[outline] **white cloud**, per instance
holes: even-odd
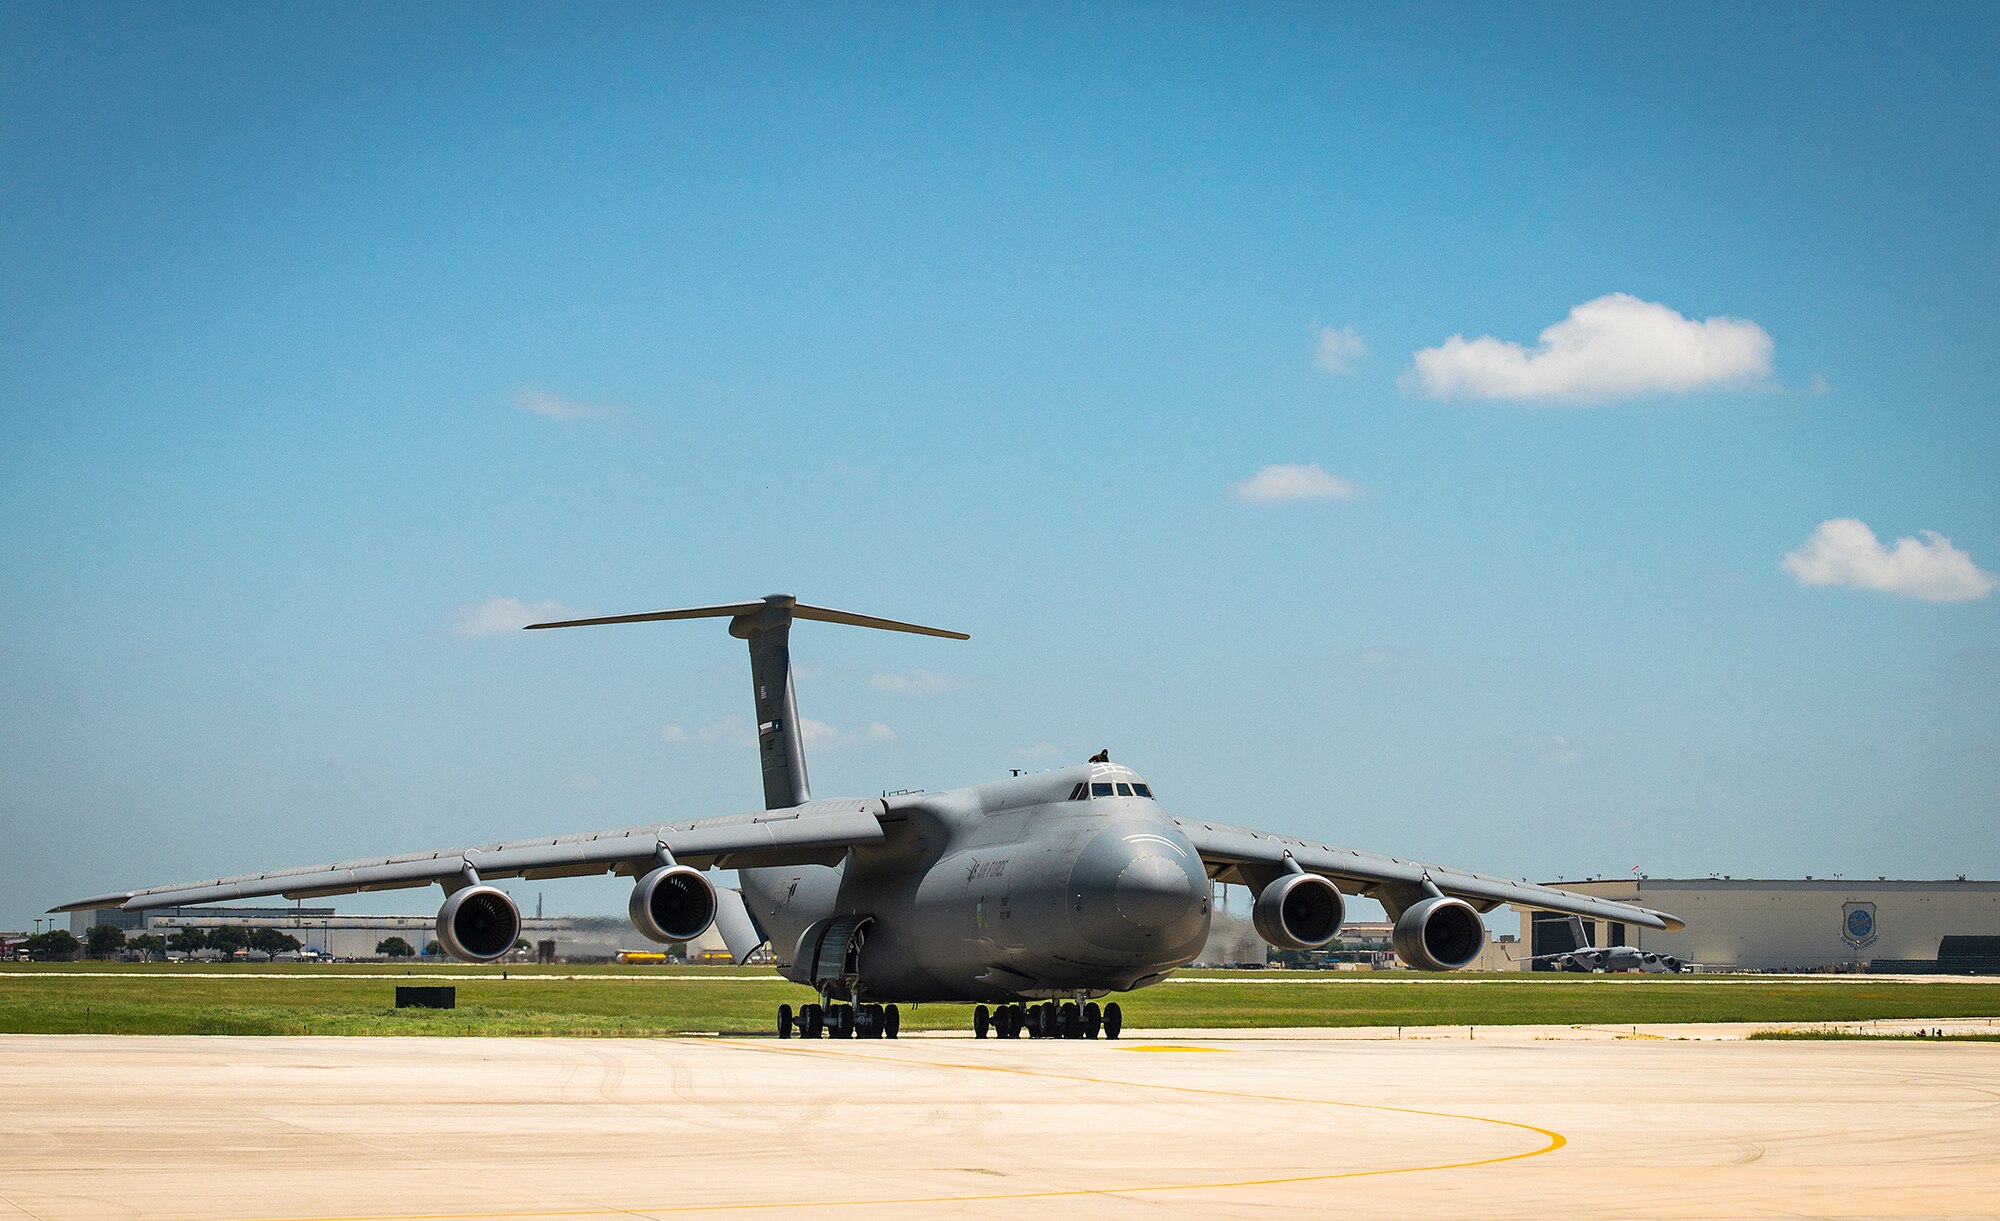
[[[587,772],[574,772],[567,779],[568,786],[579,791],[587,791],[595,789],[599,783],[598,779],[594,774]]]
[[[1968,554],[1954,547],[1948,538],[1934,531],[1920,530],[1921,539],[1905,536],[1886,549],[1866,523],[1852,517],[1823,521],[1800,547],[1786,555],[1780,565],[1803,586],[1844,586],[1928,601],[1955,602],[1981,599],[2000,585],[2000,575],[1978,568]]]
[[[853,732],[810,718],[800,717],[800,728],[803,744],[837,749],[867,743],[893,742],[897,736],[890,727],[878,721],[870,721],[861,731]]]
[[[1667,306],[1615,292],[1575,306],[1565,319],[1542,331],[1535,350],[1485,334],[1472,341],[1455,334],[1442,345],[1417,351],[1404,382],[1432,397],[1599,402],[1652,393],[1747,385],[1770,376],[1773,340],[1760,326],[1748,320],[1718,316],[1695,322]]]
[[[1580,761],[1580,753],[1563,735],[1546,733],[1528,733],[1520,735],[1520,741],[1524,750],[1543,763],[1560,766],[1572,766]]]
[[[871,675],[869,682],[874,689],[910,695],[925,696],[969,688],[974,685],[970,680],[921,668],[902,672],[878,671]]]
[[[1816,372],[1809,377],[1804,387],[1804,392],[1809,395],[1816,396],[1823,396],[1831,393],[1833,388],[1829,380],[1821,373]]]
[[[1324,326],[1320,328],[1315,351],[1315,362],[1322,371],[1338,374],[1350,373],[1367,354],[1366,343],[1354,327],[1350,325],[1339,328]]]
[[[1031,745],[1018,748],[1011,753],[1016,757],[1030,759],[1058,758],[1064,753],[1060,747],[1051,742],[1044,740]]]
[[[756,746],[756,734],[753,727],[742,717],[732,715],[691,730],[675,723],[665,724],[660,731],[661,740],[670,744],[693,744],[705,746],[721,745],[736,748],[748,748]]]
[[[1231,485],[1232,495],[1240,502],[1258,504],[1320,499],[1353,499],[1361,494],[1362,486],[1352,481],[1326,472],[1316,463],[1302,465],[1286,464],[1268,465],[1250,477]]]
[[[518,630],[532,623],[587,617],[590,612],[555,601],[528,602],[516,597],[494,596],[479,602],[461,605],[453,615],[453,632],[460,637],[477,637],[499,635]]]
[[[518,409],[550,419],[577,419],[607,416],[615,413],[619,409],[610,405],[588,404],[560,398],[532,386],[517,388],[514,394],[514,402]]]

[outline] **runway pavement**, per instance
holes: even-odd
[[[1108,1042],[226,1038],[0,1036],[0,1218],[317,1219],[746,1216],[1043,1216],[1084,1206],[1092,1216],[1398,1216],[1456,1218],[2000,1217],[2000,1043],[1753,1042],[1657,1037],[1552,1037],[1548,1031],[1481,1028],[1474,1039],[1147,1038]]]

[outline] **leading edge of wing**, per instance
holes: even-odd
[[[880,799],[825,799],[782,810],[760,811],[678,823],[658,823],[608,831],[522,840],[434,852],[361,859],[111,893],[52,907],[51,912],[120,908],[134,910],[197,905],[268,896],[307,898],[421,886],[458,878],[470,866],[481,878],[582,876],[655,860],[662,845],[681,863],[701,867],[801,863],[883,840]]]
[[[1357,884],[1364,895],[1372,887],[1419,887],[1427,880],[1445,895],[1636,924],[1648,928],[1678,932],[1686,921],[1670,913],[1528,882],[1291,838],[1196,819],[1176,818],[1175,822],[1205,860],[1229,864],[1279,865],[1288,852],[1306,871]]]

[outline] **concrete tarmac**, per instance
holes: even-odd
[[[2000,1217],[2000,1045],[1944,1042],[1756,1042],[1671,1038],[1561,1038],[1482,1027],[1476,1039],[1235,1039],[1220,1031],[1172,1042],[1133,1031],[1121,1042],[220,1038],[0,1036],[0,1218],[243,1221],[657,1217],[818,1213],[837,1217],[1042,1216],[1083,1206],[1092,1216],[1549,1218]]]

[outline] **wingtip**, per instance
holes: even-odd
[[[46,909],[50,914],[118,908],[135,896],[135,892],[115,892],[113,893],[70,902]]]

